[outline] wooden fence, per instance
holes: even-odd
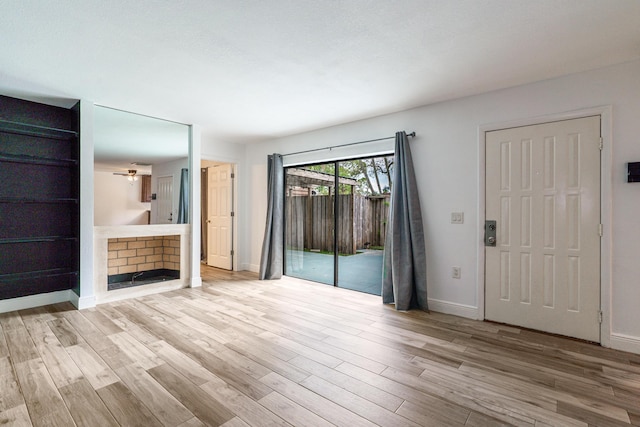
[[[358,195],[340,195],[337,221],[338,239],[338,252],[346,254],[355,254],[357,249],[362,249],[371,246],[383,246],[389,210],[388,197],[370,198]],[[334,252],[333,229],[333,206],[334,196],[288,196],[286,200],[286,219],[287,223],[286,242],[288,248]]]

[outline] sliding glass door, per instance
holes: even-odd
[[[334,163],[285,168],[285,219],[286,223],[285,250],[285,274],[301,278],[331,285],[335,284],[334,253],[334,203],[335,199],[334,188]]]
[[[381,295],[382,267],[383,252],[389,206],[391,174],[394,156],[360,159],[339,162],[339,170],[342,176],[348,177],[356,182],[354,186],[341,185],[338,210],[338,233],[340,245],[338,260],[337,286],[377,295]]]
[[[382,257],[389,207],[390,190],[392,185],[393,155],[286,168],[286,224],[285,274],[296,277],[377,295],[381,294]]]

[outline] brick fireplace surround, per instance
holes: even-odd
[[[108,239],[108,276],[119,274],[140,272],[157,269],[161,269],[180,270],[180,235],[173,235],[169,236],[150,236]]]

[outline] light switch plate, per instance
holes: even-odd
[[[451,215],[451,223],[454,224],[463,224],[464,222],[464,213],[462,212],[452,212]]]

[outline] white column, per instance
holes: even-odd
[[[80,224],[80,235],[79,239],[80,253],[80,296],[71,291],[71,302],[79,309],[95,306],[95,299],[93,282],[94,258],[94,141],[94,104],[86,100],[80,100],[80,107]]]
[[[201,160],[201,128],[197,125],[191,125],[189,128],[189,168],[190,172],[189,215],[189,221],[191,225],[190,272],[190,287],[199,287],[203,284],[200,274],[201,236],[201,178],[200,174]]]

